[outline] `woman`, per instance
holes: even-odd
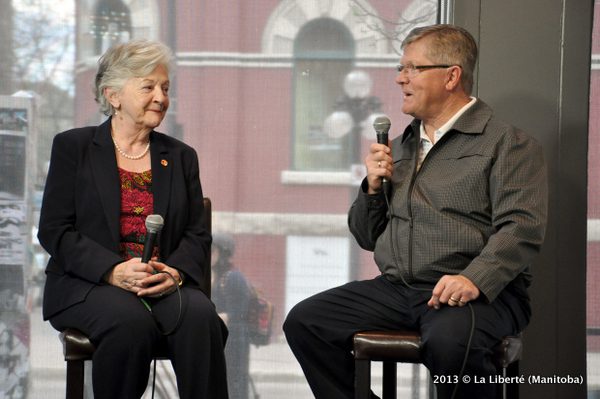
[[[250,343],[248,331],[248,309],[251,292],[249,284],[242,272],[235,268],[231,261],[235,248],[234,238],[230,235],[223,233],[215,233],[213,239],[211,261],[213,270],[212,297],[219,315],[226,323],[229,333],[227,346],[225,352],[229,382],[229,394],[231,399],[248,399],[248,390],[250,382],[249,371],[249,361]]]
[[[110,49],[101,57],[95,81],[96,100],[109,119],[99,126],[74,129],[57,135],[54,140],[40,218],[39,241],[51,256],[46,269],[47,275],[42,315],[58,330],[73,327],[85,333],[96,347],[93,360],[93,387],[95,398],[139,398],[144,393],[155,346],[166,345],[175,371],[180,398],[228,398],[223,347],[227,332],[208,297],[199,288],[210,266],[207,261],[211,238],[202,219],[203,208],[197,156],[189,146],[154,130],[162,122],[169,105],[169,65],[172,55],[164,45],[149,41],[133,41]],[[141,262],[146,232],[144,221],[149,214],[163,215],[164,223],[153,258],[147,263]]]

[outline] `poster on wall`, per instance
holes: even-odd
[[[10,265],[0,264],[0,268],[4,273],[4,278],[0,280],[0,398],[12,399],[25,398],[27,391],[30,366],[29,359],[30,337],[30,325],[29,316],[25,310],[25,289],[22,274],[22,265]]]
[[[32,153],[31,98],[8,96],[0,96],[0,271],[3,277],[0,281],[0,398],[22,398],[27,397],[29,371],[30,325],[27,307],[27,294],[26,277],[29,264],[28,247],[30,239],[31,223],[29,215],[30,185],[33,180],[30,176],[33,170]]]
[[[6,201],[0,200],[0,264],[11,265],[24,265],[26,261],[26,246],[27,234],[26,207],[23,201]]]
[[[285,314],[298,302],[312,295],[332,287],[340,285],[348,281],[349,267],[349,241],[348,237],[324,236],[288,236],[286,246],[286,291]]]
[[[27,144],[26,139],[28,113],[27,109],[19,108],[0,108],[0,172],[0,199],[13,200],[24,200],[25,196],[26,181],[26,150]]]

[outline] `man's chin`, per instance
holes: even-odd
[[[409,106],[403,106],[401,109],[403,113],[414,117],[415,116],[414,113],[415,112],[414,108],[413,108]]]

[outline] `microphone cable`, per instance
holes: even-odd
[[[179,284],[175,278],[172,274],[166,271],[158,271],[156,274],[160,273],[165,274],[174,282],[175,290],[178,295],[178,313],[175,325],[170,330],[164,331],[161,327],[152,310],[151,306],[145,298],[140,298],[140,300],[152,316],[159,331],[163,336],[168,336],[174,333],[179,327],[181,322],[182,310],[182,296]],[[156,382],[156,372],[157,360],[155,356],[153,362],[153,374],[152,385],[151,398],[154,399],[155,388]],[[170,295],[174,291],[170,291],[167,295]]]
[[[471,346],[475,328],[475,312],[470,302],[466,302],[470,310],[471,320],[471,325],[464,358],[451,397],[451,399],[455,398],[460,384],[463,377]],[[392,250],[392,255],[396,266],[400,271],[400,266],[394,244],[393,223],[393,208],[389,199],[387,190],[385,188],[383,192],[388,209],[388,222],[390,225],[390,246]],[[403,275],[399,273],[402,282],[407,288],[418,291],[433,291],[433,289],[416,287],[408,283],[405,279]],[[389,181],[388,185],[392,185],[391,181]]]
[[[178,329],[181,322],[182,310],[182,297],[180,289],[179,284],[172,274],[166,271],[157,271],[156,274],[165,274],[174,282],[175,290],[172,290],[166,294],[169,295],[175,291],[177,292],[178,296],[178,313],[175,325],[170,330],[164,331],[161,327],[153,313],[151,306],[145,298],[140,298],[140,302],[141,301],[152,316],[156,324],[158,329],[163,336],[167,336],[172,334]],[[158,298],[162,297],[164,295],[160,295]]]

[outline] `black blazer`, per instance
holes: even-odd
[[[114,147],[110,131],[110,118],[100,126],[75,129],[58,134],[53,143],[50,164],[42,204],[38,237],[41,244],[51,257],[46,268],[46,281],[43,304],[43,317],[47,319],[68,307],[85,300],[87,295],[94,286],[104,283],[102,277],[115,265],[123,261],[119,255],[120,209],[120,183]],[[185,274],[186,284],[199,287],[211,270],[206,258],[210,250],[211,238],[203,218],[203,195],[200,182],[197,154],[193,148],[169,136],[153,131],[150,135],[150,147],[153,184],[154,213],[162,215],[165,221],[159,240],[160,259]]]

